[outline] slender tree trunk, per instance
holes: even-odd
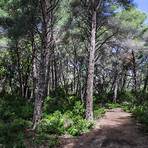
[[[42,35],[41,42],[42,40],[41,49],[39,55],[39,62],[38,73],[38,77],[36,86],[35,103],[34,107],[33,124],[33,129],[35,129],[37,125],[41,118],[42,114],[42,107],[44,100],[44,99],[46,96],[46,81],[47,65],[49,59],[47,57],[49,52],[50,42],[51,44],[50,35],[51,31],[49,25],[51,18],[52,17],[48,11],[48,9],[50,6],[50,5],[49,1],[45,0],[41,0],[40,3],[41,10],[42,14]]]
[[[134,90],[136,93],[137,89],[137,77],[136,66],[135,55],[133,50],[132,49],[132,53],[133,63],[133,74],[134,86]]]
[[[19,95],[23,97],[23,84],[22,77],[21,66],[20,55],[18,47],[18,43],[16,43],[16,50],[17,64],[18,73],[19,83]]]
[[[74,56],[74,65],[75,63],[74,67],[73,72],[74,77],[73,84],[73,91],[76,95],[76,73],[77,59],[77,51],[74,45],[73,50],[74,48],[74,54],[73,52]],[[74,42],[74,44],[75,44],[75,43]]]
[[[96,10],[92,10],[92,23],[91,38],[90,48],[89,55],[88,73],[87,82],[86,97],[86,119],[89,120],[93,120],[93,86],[94,76],[94,72],[95,60],[94,62],[95,53],[96,37]]]
[[[144,81],[143,93],[146,93],[146,91],[148,84],[148,74],[147,74]]]
[[[54,67],[54,71],[55,85],[55,91],[58,87],[58,83],[57,70],[57,64],[55,52],[55,48],[53,46],[53,51],[54,49],[53,54],[53,61]]]
[[[117,102],[117,98],[118,88],[118,81],[116,79],[115,84],[114,93],[113,102],[116,103]]]
[[[127,78],[127,71],[125,70],[123,70],[123,75],[121,88],[121,92],[123,92],[125,89]]]
[[[39,71],[37,83],[36,89],[35,106],[34,110],[33,125],[33,129],[35,129],[37,124],[41,118],[42,112],[42,107],[43,101],[45,97],[45,75],[46,71],[45,64],[46,66],[45,49],[46,49],[44,46],[44,50],[43,48],[41,52],[41,57],[39,65]]]

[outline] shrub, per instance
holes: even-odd
[[[37,127],[37,131],[40,133],[46,133],[55,134],[59,134],[59,135],[63,133],[64,133],[64,122],[61,112],[58,111],[54,112],[54,113],[50,115],[46,115],[41,121]]]
[[[77,136],[83,133],[88,132],[91,127],[92,129],[93,123],[81,118],[80,116],[76,116],[78,117],[73,117],[73,123],[67,130],[68,133],[73,136]]]
[[[126,102],[126,101],[122,103],[121,106],[123,110],[127,112],[131,112],[131,110],[135,107],[133,106],[135,105],[130,102]]]
[[[103,108],[98,108],[100,107],[94,109],[94,118],[97,119],[101,117],[105,114],[106,111],[105,108],[101,107]]]
[[[134,103],[136,101],[136,97],[134,93],[127,91],[123,91],[125,92],[120,92],[118,95],[118,97],[120,101],[120,102],[124,102],[125,101]]]
[[[117,103],[108,103],[107,106],[107,108],[112,109],[116,108],[121,107],[121,105]]]
[[[72,110],[75,103],[75,102],[79,100],[80,99],[75,96],[61,95],[61,97],[59,93],[58,95],[54,96],[50,95],[52,96],[48,96],[45,100],[44,107],[44,112],[49,113],[47,114],[52,113],[53,113],[58,110],[62,112],[63,113],[67,111],[68,110]]]
[[[32,122],[28,120],[32,119],[32,117],[33,107],[31,103],[29,103],[24,99],[15,95],[11,95],[8,94],[0,96],[0,144],[4,145],[4,147],[19,147],[23,148],[24,146],[24,130],[27,128],[31,127]]]
[[[46,133],[41,133],[37,135],[36,136],[34,140],[33,145],[35,147],[44,147],[53,148],[57,146],[58,144],[58,140],[57,136],[53,135],[50,135]]]
[[[108,102],[108,98],[107,93],[103,92],[98,93],[100,94],[95,94],[93,98],[94,102],[94,104],[104,103]]]
[[[79,101],[76,101],[74,105],[73,110],[72,109],[73,114],[82,116],[83,117],[85,112],[84,105],[84,104]]]
[[[60,135],[64,133],[67,133],[74,136],[79,135],[82,133],[87,132],[93,125],[93,123],[89,122],[88,121],[84,119],[84,113],[85,111],[84,106],[80,101],[76,101],[71,109],[72,110],[68,110],[64,113],[63,114],[59,111],[57,111],[49,115],[45,115],[41,122],[40,123],[37,127],[38,134],[39,133],[45,133],[56,134]]]
[[[10,121],[14,119],[19,118],[25,119],[27,120],[32,119],[33,109],[33,105],[30,103],[29,103],[23,98],[13,95],[6,95],[4,96],[0,96],[1,103],[0,106],[0,119],[4,120],[5,121]]]
[[[148,126],[148,104],[146,103],[144,104],[139,106],[135,106],[132,110],[133,114],[137,120],[144,124]]]
[[[25,128],[30,127],[30,122],[27,121],[22,119],[14,119],[13,122],[9,123],[6,123],[1,121],[0,126],[0,143],[4,145],[6,147],[10,147],[8,146],[13,147],[11,146],[17,147],[21,147],[23,148],[24,146],[24,132]]]

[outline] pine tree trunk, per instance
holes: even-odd
[[[118,84],[117,79],[115,83],[114,93],[113,102],[116,103],[117,102],[117,98],[118,88]]]
[[[136,65],[135,55],[133,49],[132,51],[133,61],[132,65],[133,63],[133,73],[134,87],[134,92],[137,92],[137,78]]]
[[[148,83],[148,74],[147,74],[144,81],[143,93],[146,93],[146,91]]]
[[[39,71],[37,84],[36,88],[35,97],[35,105],[34,109],[33,122],[33,129],[35,129],[37,124],[40,120],[42,115],[42,107],[43,101],[45,97],[45,77],[46,69],[45,67],[46,61],[44,48],[41,54],[41,57],[39,67]]]
[[[87,81],[86,96],[86,119],[89,120],[93,120],[93,89],[94,73],[94,69],[95,63],[94,59],[95,55],[95,51],[96,37],[96,10],[93,10],[92,19],[92,23],[91,38],[90,49],[89,54],[89,58],[88,73]]]
[[[34,107],[33,122],[33,129],[35,129],[37,125],[41,118],[42,114],[42,107],[44,100],[46,96],[46,86],[47,74],[48,68],[49,68],[47,64],[49,61],[49,50],[51,43],[51,28],[49,27],[49,23],[51,23],[51,17],[52,17],[51,13],[48,12],[48,8],[50,7],[50,3],[49,2],[45,0],[46,1],[41,0],[40,2],[40,6],[42,11],[42,32],[41,43],[41,47],[38,58],[39,60],[38,70],[37,79],[35,95],[35,103]]]

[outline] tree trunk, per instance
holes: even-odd
[[[43,101],[45,97],[45,75],[46,71],[45,66],[46,63],[45,60],[44,49],[41,54],[41,57],[39,67],[39,74],[37,82],[35,99],[34,115],[33,116],[33,129],[35,129],[37,124],[40,120],[42,115],[42,107]]]
[[[132,62],[133,66],[133,73],[134,87],[134,91],[137,92],[137,78],[136,65],[135,55],[133,49],[132,52],[133,64]]]
[[[148,83],[148,74],[147,74],[144,81],[143,93],[146,93],[146,91]]]
[[[116,79],[115,84],[114,93],[113,102],[116,103],[117,102],[117,98],[118,88],[118,83]]]
[[[87,81],[86,96],[86,119],[89,120],[93,120],[93,86],[94,76],[94,72],[95,60],[94,62],[95,53],[96,37],[96,10],[93,10],[92,17],[92,23],[91,38],[90,48],[89,55],[89,59],[88,72]]]
[[[40,120],[42,115],[42,107],[44,100],[44,99],[46,96],[46,81],[47,77],[46,72],[47,74],[48,68],[49,68],[47,64],[49,59],[48,54],[49,56],[49,50],[51,43],[51,28],[49,27],[49,23],[51,23],[51,17],[53,17],[49,11],[48,8],[49,10],[50,5],[49,1],[45,0],[46,1],[42,0],[40,2],[40,6],[42,14],[42,26],[41,49],[39,53],[39,58],[38,56],[39,61],[39,65],[38,70],[36,89],[35,100],[34,112],[33,119],[33,129],[35,129],[37,125],[37,124]]]
[[[23,83],[22,78],[21,65],[21,60],[20,56],[19,49],[17,41],[16,42],[16,51],[17,65],[18,72],[19,84],[19,95],[23,97]]]
[[[125,90],[125,88],[127,80],[127,71],[125,70],[123,70],[123,75],[121,88],[121,92],[124,92]]]

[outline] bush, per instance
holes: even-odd
[[[5,147],[14,147],[23,148],[24,146],[24,130],[27,128],[31,127],[32,123],[31,122],[33,110],[33,106],[24,99],[15,95],[11,95],[7,94],[5,95],[1,95],[0,98],[0,144],[1,144]]]
[[[117,103],[108,103],[107,106],[108,109],[112,109],[116,108],[121,107],[121,105]]]
[[[145,104],[137,106],[136,105],[133,109],[132,107],[132,110],[131,110],[136,119],[140,122],[148,126],[148,103],[145,103]]]
[[[35,138],[33,143],[33,147],[45,147],[52,148],[56,147],[59,143],[58,144],[58,140],[57,136],[53,135],[50,135],[45,133],[42,133],[38,134]]]
[[[85,113],[84,104],[79,101],[75,101],[74,105],[71,111],[70,110],[64,113],[64,121],[66,121],[65,123],[66,131],[67,133],[73,136],[76,136],[89,131],[89,130],[93,125],[93,123],[89,122],[86,120],[84,118]]]
[[[100,107],[94,109],[94,118],[97,119],[101,118],[105,113],[106,112],[105,108],[101,107],[103,108],[98,108]]]
[[[84,105],[84,104],[79,101],[76,101],[72,110],[73,114],[82,116],[83,117],[85,112]]]
[[[6,147],[10,147],[14,146],[15,147],[19,147],[23,148],[24,146],[24,132],[25,128],[30,127],[30,122],[22,119],[14,119],[13,122],[9,123],[5,123],[1,121],[0,124],[0,143]]]
[[[61,92],[62,93],[57,93],[54,97],[53,95],[49,96],[45,99],[44,108],[44,112],[49,113],[47,114],[53,113],[58,110],[62,112],[63,113],[67,111],[68,110],[72,110],[74,105],[76,101],[81,100],[75,96],[70,95],[69,97],[67,94],[67,96]]]
[[[119,100],[120,102],[124,102],[125,101],[134,103],[136,101],[136,97],[134,93],[126,91],[122,92],[121,91],[118,95]]]
[[[122,103],[121,106],[122,109],[127,112],[131,112],[132,108],[134,108],[134,104],[130,103],[132,102],[126,102],[126,101]]]
[[[67,133],[73,136],[77,136],[83,133],[88,132],[91,127],[92,129],[93,123],[86,120],[79,116],[74,116],[72,120],[73,120],[73,124],[70,124],[72,125],[68,127],[66,131],[67,131]]]
[[[28,120],[32,119],[33,109],[33,105],[30,103],[29,103],[23,98],[13,95],[7,95],[3,96],[0,96],[0,119],[1,119],[5,121],[10,121],[17,118],[20,118]]]
[[[54,113],[50,115],[46,115],[41,121],[37,127],[37,132],[42,133],[58,134],[61,135],[63,132],[64,134],[64,122],[61,112],[58,111],[54,112]]]
[[[109,101],[108,98],[107,93],[103,92],[102,92],[98,94],[95,94],[93,98],[94,104],[105,103],[107,103]]]
[[[79,101],[75,101],[74,105],[70,108],[72,109],[65,111],[62,115],[62,112],[58,111],[55,112],[49,115],[45,115],[43,119],[41,121],[37,128],[38,133],[45,133],[56,134],[60,135],[64,133],[67,133],[74,136],[79,135],[82,133],[86,132],[91,128],[93,124],[84,119],[84,115],[85,111],[83,103],[82,103]],[[72,97],[71,99],[73,99]]]

